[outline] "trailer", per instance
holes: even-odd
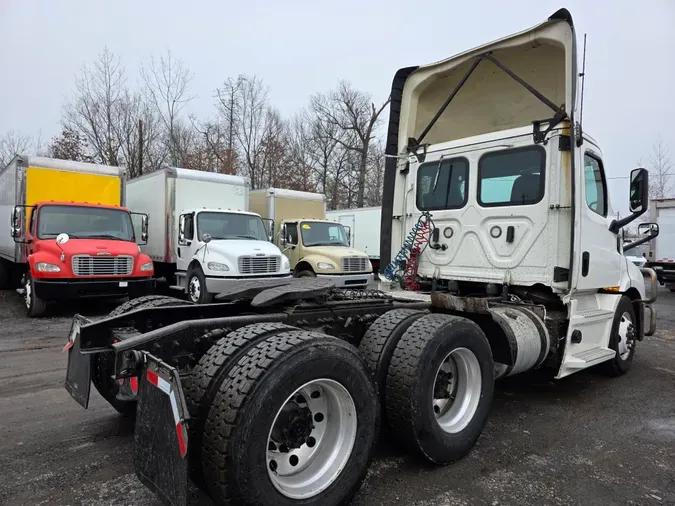
[[[627,374],[640,341],[655,330],[655,271],[628,263],[621,251],[620,229],[648,211],[648,171],[637,168],[630,173],[629,216],[615,221],[606,189],[601,148],[578,124],[576,34],[570,13],[563,8],[535,27],[439,62],[398,70],[392,84],[383,202],[380,252],[388,281],[377,290],[343,288],[328,279],[290,279],[275,284],[247,282],[218,295],[214,304],[198,305],[165,297],[119,306],[108,318],[93,322],[76,315],[70,334],[66,387],[76,401],[87,407],[92,363],[104,355],[115,362],[115,378],[135,378],[135,416],[134,466],[140,479],[167,504],[186,504],[188,478],[206,490],[217,504],[334,506],[347,504],[364,481],[381,424],[387,427],[393,443],[437,465],[451,464],[469,453],[480,436],[490,412],[495,380],[536,369],[558,380],[593,366],[612,377]],[[659,227],[650,227],[648,234],[626,246],[626,252],[657,236]],[[652,293],[648,296],[643,275],[650,278]]]
[[[179,168],[165,168],[129,181],[126,186],[127,200],[131,208],[150,215],[150,239],[143,249],[154,261],[156,276],[167,280],[171,288],[186,294],[191,301],[199,303],[210,303],[213,297],[228,286],[252,279],[276,279],[290,277],[290,267],[287,259],[271,241],[271,234],[259,214],[249,212],[249,183],[244,177]]]
[[[129,212],[124,206],[124,172],[123,168],[40,157],[16,156],[0,173],[0,261],[0,288],[12,288],[20,285],[28,317],[38,317],[45,313],[48,303],[84,297],[109,297],[140,296],[153,291],[153,264],[150,258],[139,251],[138,243],[147,241],[147,215]],[[138,218],[136,234],[133,223],[133,217]]]
[[[675,198],[668,199],[652,199],[650,207],[649,221],[657,225],[659,229],[659,236],[648,242],[647,255],[647,265],[657,273],[658,280],[662,285],[666,285],[671,291],[675,291]],[[648,232],[647,227],[642,225],[643,232]]]
[[[251,209],[274,222],[274,237],[277,244],[288,258],[294,277],[317,277],[333,280],[336,285],[348,287],[366,287],[374,280],[373,266],[368,257],[362,250],[350,244],[347,231],[341,222],[326,219],[325,195],[317,193],[273,188],[251,191],[250,202]]]
[[[365,252],[368,256],[375,272],[379,272],[380,268],[379,260],[381,215],[381,207],[368,207],[364,208],[360,208],[336,210],[326,212],[326,218],[341,223],[345,228],[350,239],[350,245],[358,250]]]

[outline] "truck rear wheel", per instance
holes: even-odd
[[[359,352],[365,360],[373,376],[377,386],[384,416],[386,420],[386,408],[385,389],[387,373],[392,355],[400,339],[412,324],[428,312],[419,310],[407,309],[394,309],[380,316],[369,328],[359,344]]]
[[[465,318],[442,314],[430,314],[415,321],[402,336],[393,353],[387,375],[385,394],[387,419],[395,438],[412,450],[420,453],[429,460],[438,464],[446,464],[457,460],[468,454],[483,430],[491,405],[494,388],[494,367],[490,346],[484,333],[475,323]]]
[[[617,307],[614,318],[609,343],[609,348],[615,351],[616,354],[614,358],[599,365],[600,370],[605,374],[609,376],[616,377],[623,375],[630,369],[635,351],[637,332],[636,326],[638,322],[633,304],[628,297],[622,296]]]
[[[329,506],[346,504],[357,491],[365,477],[372,456],[379,423],[379,402],[366,365],[353,346],[340,340],[320,334],[302,331],[290,331],[267,338],[248,351],[231,370],[217,392],[205,426],[203,468],[212,494],[218,503],[224,503],[266,506],[314,505]]]
[[[119,413],[126,417],[134,417],[136,409],[136,401],[121,400],[116,397],[121,386],[117,381],[113,379],[114,371],[114,357],[108,354],[98,354],[93,356],[92,367],[92,383],[101,396]],[[155,295],[150,295],[127,301],[111,311],[108,316],[113,317],[121,315],[137,309],[178,305],[187,305],[191,303],[180,299],[171,297]]]
[[[187,406],[191,419],[191,436],[192,440],[190,456],[193,473],[193,481],[202,482],[203,478],[201,471],[201,451],[204,426],[216,392],[231,369],[248,350],[264,339],[277,334],[298,329],[281,323],[258,323],[243,327],[226,335],[215,344],[203,355],[185,383],[185,395]],[[222,328],[209,332],[213,335],[222,332]]]
[[[26,313],[30,318],[43,316],[47,308],[47,302],[43,299],[37,297],[35,293],[33,280],[30,271],[27,271],[25,275],[24,284],[24,300],[26,307]]]

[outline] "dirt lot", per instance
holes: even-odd
[[[631,373],[619,379],[609,379],[588,370],[558,382],[542,382],[528,375],[499,383],[490,420],[475,450],[464,460],[446,468],[434,468],[404,454],[391,444],[382,444],[366,482],[353,504],[363,506],[402,504],[415,506],[562,504],[675,504],[675,294],[662,290],[658,304],[659,332],[639,345]],[[72,504],[101,505],[156,505],[160,503],[135,479],[131,459],[133,431],[93,390],[89,411],[82,410],[63,389],[66,355],[61,352],[75,307],[62,308],[52,317],[33,321],[24,317],[20,297],[14,292],[0,292],[0,505]],[[87,316],[103,315],[115,305],[92,304],[76,308]],[[191,504],[211,504],[197,491],[192,489]]]

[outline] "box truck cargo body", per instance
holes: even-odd
[[[373,280],[373,269],[367,255],[355,248],[350,247],[347,233],[342,223],[326,220],[326,211],[325,196],[322,194],[283,189],[270,188],[252,191],[250,201],[251,210],[274,222],[274,237],[277,244],[288,258],[295,277],[318,277],[331,279],[338,286],[364,287]]]
[[[142,242],[147,234],[147,217],[141,215],[139,234],[135,234],[131,214],[123,205],[124,195],[124,175],[123,168],[37,157],[16,156],[0,173],[0,216],[6,216],[0,222],[0,285],[11,286],[20,281],[29,316],[38,316],[44,312],[47,302],[81,296],[119,296],[141,294],[151,291],[153,267],[150,259],[139,251],[137,239]]]
[[[128,181],[126,188],[129,207],[147,213],[150,218],[150,239],[143,249],[155,262],[157,277],[165,277],[172,288],[185,292],[192,301],[202,303],[210,302],[215,295],[241,280],[290,277],[288,262],[277,247],[271,242],[268,228],[258,214],[248,212],[249,184],[243,177],[178,168],[167,168]]]
[[[655,199],[651,201],[650,210],[650,217],[649,221],[658,225],[659,229],[659,236],[649,242],[649,246],[647,250],[647,258],[648,266],[654,269],[661,284],[666,284],[673,291],[675,291],[675,198],[668,199]]]

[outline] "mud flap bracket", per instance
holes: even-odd
[[[189,417],[179,375],[175,368],[170,366],[146,352],[141,352],[140,375],[138,382],[138,397],[133,455],[135,472],[142,483],[156,494],[164,504],[172,506],[184,506],[187,501],[188,466],[187,461],[188,442],[187,421]]]

